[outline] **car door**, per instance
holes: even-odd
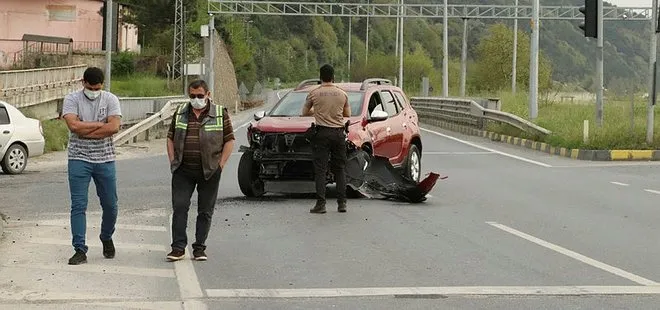
[[[373,148],[374,155],[388,157],[385,151],[387,148],[387,133],[386,129],[388,120],[384,120],[386,121],[370,122],[366,127],[368,132],[371,138],[371,141]],[[385,111],[384,105],[382,103],[380,96],[378,92],[374,92],[371,96],[368,105],[368,110],[367,112],[369,116],[375,111]]]
[[[403,148],[403,134],[404,130],[400,118],[400,114],[395,102],[394,95],[388,90],[381,90],[380,94],[385,111],[388,113],[389,117],[385,122],[386,140],[384,153],[394,165],[400,163],[401,159],[401,155]]]
[[[4,150],[8,147],[7,145],[10,141],[14,131],[14,126],[11,122],[7,109],[1,102],[0,104],[0,160],[4,155]]]

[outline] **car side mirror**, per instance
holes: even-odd
[[[259,111],[255,113],[254,114],[254,120],[258,121],[263,118],[265,117],[265,111]]]
[[[375,110],[377,111],[373,111],[370,116],[370,122],[377,122],[387,120],[389,116],[387,112],[379,110]]]

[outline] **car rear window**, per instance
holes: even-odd
[[[302,109],[306,99],[308,92],[291,92],[285,96],[280,103],[273,108],[269,114],[269,116],[281,117],[300,116],[302,112]],[[363,96],[364,94],[360,92],[347,92],[349,103],[351,110],[351,115],[354,116],[359,115],[362,111]]]
[[[7,109],[5,107],[1,107],[0,105],[0,125],[3,125],[10,124],[10,121]]]

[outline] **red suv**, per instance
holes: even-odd
[[[314,192],[314,174],[311,145],[307,135],[315,118],[301,116],[303,105],[310,90],[322,82],[317,79],[304,81],[278,101],[274,107],[267,113],[263,111],[255,113],[253,122],[248,127],[248,138],[249,146],[240,146],[241,155],[238,171],[238,183],[243,194],[249,197],[258,197],[267,192],[286,193]],[[388,158],[391,164],[407,177],[417,182],[420,181],[422,145],[417,115],[401,88],[392,85],[391,81],[383,79],[368,79],[360,83],[337,83],[348,95],[351,110],[347,138],[347,145],[353,145],[369,154]],[[334,176],[328,171],[328,184],[334,183]]]

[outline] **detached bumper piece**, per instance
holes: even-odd
[[[348,159],[346,170],[347,176],[347,181],[350,186],[368,198],[375,199],[386,199],[411,203],[420,203],[426,201],[426,196],[434,187],[438,179],[447,179],[436,173],[430,173],[419,183],[405,177],[391,165],[388,159],[384,157],[376,156],[370,159],[370,156],[363,151],[359,150],[350,153]]]

